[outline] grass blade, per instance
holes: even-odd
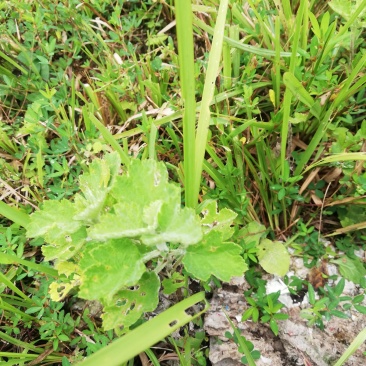
[[[366,340],[366,328],[364,328],[357,336],[352,342],[351,344],[336,363],[334,366],[339,366],[343,365],[352,354],[355,353]]]
[[[241,43],[241,42],[234,40],[230,37],[224,36],[223,38],[225,42],[229,43],[233,47],[243,51],[259,55],[265,57],[275,57],[275,51],[270,50],[257,47]],[[194,17],[194,24],[212,36],[214,33],[214,29],[196,17]],[[292,53],[288,52],[281,52],[280,55],[282,57],[291,57]]]
[[[29,223],[30,220],[29,215],[18,209],[10,206],[5,203],[1,201],[0,202],[0,215],[2,215],[15,223],[19,224],[21,226],[26,228]]]
[[[228,6],[228,0],[221,0],[218,12],[211,51],[209,57],[207,72],[203,92],[200,113],[198,123],[195,145],[196,156],[195,167],[195,174],[194,193],[195,197],[198,197],[200,185],[201,175],[208,133],[210,117],[210,111],[209,107],[214,95],[215,83],[219,68],[223,44],[223,37],[226,19],[226,15]]]
[[[141,325],[123,337],[117,340],[108,346],[98,351],[77,365],[82,366],[98,366],[102,365],[115,366],[119,366],[130,359],[147,349],[157,342],[200,315],[208,309],[208,303],[206,302],[204,292],[200,292],[184,300],[165,311],[153,319]],[[205,306],[203,310],[193,315],[188,315],[187,309],[203,301],[205,302]]]
[[[130,162],[130,160],[128,156],[123,149],[118,143],[113,136],[109,131],[94,115],[90,114],[89,113],[88,117],[99,131],[107,143],[109,143],[111,146],[120,156],[122,163],[126,165],[127,166],[129,166]],[[84,114],[84,118],[85,118],[86,110],[87,109],[83,109]]]
[[[195,136],[196,114],[195,87],[195,81],[193,72],[194,66],[193,23],[192,5],[190,0],[180,0],[175,2],[176,25],[178,42],[180,76],[183,104],[184,102],[183,124],[184,173],[185,199],[186,206],[196,208],[198,194],[195,194],[194,186],[195,178]]]

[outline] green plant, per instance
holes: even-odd
[[[349,317],[346,312],[353,306],[362,313],[366,313],[366,308],[358,305],[363,299],[363,295],[355,297],[355,300],[348,296],[341,296],[345,285],[345,281],[342,277],[335,286],[331,287],[327,285],[325,286],[325,290],[320,289],[321,297],[317,300],[314,288],[310,283],[308,287],[309,302],[312,307],[301,310],[301,316],[305,319],[307,319],[309,325],[315,325],[324,330],[324,319],[328,321],[333,316],[345,319]],[[351,300],[351,303],[346,303],[341,306],[340,303]]]
[[[330,262],[336,264],[338,267],[341,275],[348,280],[360,285],[364,287],[366,286],[366,282],[365,278],[366,274],[366,270],[364,265],[358,257],[351,258],[347,256],[343,255],[335,259],[331,259]]]
[[[241,359],[242,364],[248,364],[251,366],[255,366],[255,360],[260,359],[260,351],[254,349],[254,345],[243,336],[240,331],[232,322],[230,318],[226,316],[233,330],[233,334],[228,331],[225,333],[225,337],[234,341],[238,346],[238,351],[245,355]]]
[[[279,290],[278,292],[269,294],[264,296],[253,295],[249,296],[245,296],[246,301],[250,306],[244,313],[242,316],[242,321],[247,321],[245,320],[252,319],[255,323],[259,320],[263,323],[269,323],[271,329],[275,335],[278,335],[278,326],[277,321],[282,320],[288,319],[288,314],[280,313],[279,312],[284,306],[278,299],[280,295]]]
[[[250,258],[250,260],[261,265],[263,269],[269,273],[275,274],[283,277],[289,270],[290,258],[289,254],[285,246],[280,241],[272,241],[266,238],[265,237],[266,231],[265,227],[257,222],[254,221],[240,229],[236,236],[244,250],[244,258],[248,263]]]
[[[343,277],[365,288],[365,266],[357,257],[357,249],[364,248],[366,221],[364,200],[365,190],[365,100],[364,50],[365,0],[346,2],[333,0],[326,4],[314,1],[221,1],[220,6],[207,2],[193,4],[189,1],[103,1],[83,2],[71,0],[30,2],[17,0],[0,3],[0,102],[0,186],[1,192],[0,213],[17,224],[10,225],[4,217],[0,226],[1,303],[5,324],[2,328],[10,348],[20,347],[25,353],[0,354],[8,364],[74,363],[114,340],[115,332],[100,330],[99,319],[85,311],[76,314],[67,308],[77,295],[92,298],[93,271],[99,270],[97,281],[109,284],[100,272],[107,267],[112,278],[124,278],[118,290],[106,285],[105,291],[117,292],[110,298],[99,291],[100,301],[112,306],[107,317],[120,310],[137,326],[142,320],[142,314],[155,306],[159,290],[171,299],[189,295],[190,276],[199,278],[207,291],[230,276],[219,265],[229,268],[234,261],[241,264],[231,273],[244,273],[251,286],[249,297],[265,299],[263,271],[283,276],[289,269],[289,246],[311,266],[322,258],[335,264]],[[146,159],[164,161],[170,180],[182,184],[185,206],[196,210],[181,208],[180,192],[170,183],[162,189],[167,199],[150,200],[146,192],[155,190],[147,186],[121,199],[108,174],[135,186],[146,178],[141,174],[127,176],[139,165],[148,171]],[[318,311],[311,315],[324,320],[326,312],[354,309],[364,312],[361,296],[344,299],[334,308],[339,296],[326,288],[318,291],[329,303],[312,304]],[[183,344],[176,340],[171,342],[182,362],[205,362],[193,334],[187,333]],[[104,224],[115,233],[120,223],[145,232],[120,238],[90,239]],[[48,228],[35,239],[27,240],[23,226],[35,231],[36,220],[48,212],[47,221],[54,222],[54,214],[68,219]],[[135,253],[132,261],[140,271],[129,278],[110,258],[124,260],[132,258],[118,255],[121,246]],[[193,227],[203,236],[189,244],[167,239],[167,232],[181,237]],[[124,168],[105,164],[98,159],[112,150],[117,152]],[[304,279],[290,278],[290,292],[304,293]],[[156,298],[147,305],[141,294],[146,286]],[[117,212],[126,201],[131,205],[122,212],[127,219],[116,222]],[[324,236],[335,237],[335,249],[318,239]],[[186,220],[192,220],[182,231],[174,222]],[[146,350],[148,357],[155,365],[159,363],[152,350]],[[43,252],[58,270],[40,262],[44,260]],[[89,185],[97,169],[101,181]],[[46,290],[50,282],[52,298],[66,303],[53,302]],[[44,207],[30,218],[27,214],[38,207]],[[145,201],[138,202],[132,195],[142,195]],[[142,212],[141,220],[132,215],[137,211]],[[121,177],[111,171],[124,169]],[[162,242],[145,244],[158,237]],[[132,163],[135,157],[144,162]]]
[[[96,159],[89,165],[89,172],[80,177],[80,187],[82,194],[77,194],[73,203],[66,200],[45,202],[41,210],[31,215],[31,220],[27,228],[27,237],[44,237],[46,242],[41,249],[47,261],[55,261],[55,267],[59,273],[59,280],[50,286],[51,298],[58,301],[62,300],[72,288],[78,287],[78,297],[99,301],[104,305],[103,325],[106,330],[122,327],[124,332],[138,320],[143,313],[154,310],[158,303],[158,294],[160,287],[159,273],[168,263],[183,264],[186,271],[196,278],[205,281],[213,275],[227,282],[231,276],[242,274],[248,268],[240,255],[241,247],[227,240],[234,234],[230,224],[237,215],[226,208],[217,213],[216,202],[211,202],[202,210],[203,217],[200,221],[192,209],[180,207],[180,189],[175,185],[168,182],[167,172],[163,164],[151,160],[133,161],[124,175],[118,176],[120,162],[117,153],[106,155],[104,160]],[[151,261],[154,267],[150,268],[145,264]]]
[[[299,250],[304,257],[304,265],[309,268],[313,268],[326,252],[326,246],[322,240],[320,239],[319,232],[317,232],[313,226],[308,227],[300,220],[297,225],[298,232],[297,234],[296,243],[293,244],[293,247]]]
[[[204,331],[200,331],[196,332],[194,336],[190,336],[186,330],[185,331],[184,337],[175,340],[174,338],[170,337],[168,338],[169,342],[173,345],[179,359],[180,365],[185,366],[196,365],[205,366],[206,364],[207,353],[208,349],[205,350],[202,346],[202,342],[205,340],[206,336]]]

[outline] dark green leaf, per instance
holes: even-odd
[[[366,314],[366,307],[364,306],[358,305],[354,305],[354,308],[359,312],[363,314]]]
[[[339,318],[346,319],[350,318],[349,317],[348,315],[340,311],[336,310],[332,310],[330,313],[330,314]]]

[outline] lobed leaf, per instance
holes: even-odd
[[[110,298],[123,287],[135,285],[141,277],[145,270],[141,255],[133,241],[126,238],[110,240],[103,243],[91,242],[86,246],[79,264],[81,272],[81,284],[79,293],[79,297],[91,300],[99,300],[105,298]]]
[[[75,208],[77,212],[74,217],[75,220],[81,220],[92,221],[96,219],[101,211],[105,202],[108,193],[113,186],[121,164],[121,163],[118,153],[113,153],[105,155],[104,159],[96,159],[89,165],[89,171],[84,173],[79,180],[80,187],[82,194],[77,194],[75,197]]]
[[[82,227],[73,233],[59,237],[56,241],[51,240],[48,235],[44,235],[47,237],[49,244],[42,245],[42,252],[44,256],[46,261],[50,261],[55,260],[65,261],[71,258],[77,254],[80,250],[84,244],[87,236],[86,227]]]
[[[247,266],[241,255],[242,250],[240,246],[231,242],[223,242],[220,232],[212,231],[205,235],[201,242],[193,246],[188,247],[185,255],[183,259],[183,263],[187,271],[200,280],[206,281],[213,275],[222,280],[228,282],[229,282],[232,276],[240,276],[247,270]]]
[[[154,233],[157,226],[157,217],[161,207],[162,203],[161,201],[154,201],[148,206],[144,207],[133,201],[129,202],[119,202],[113,206],[113,212],[105,214],[100,217],[99,223],[95,224],[88,232],[90,238],[93,239],[102,241],[115,238],[130,237],[137,237],[143,234]]]
[[[168,183],[168,173],[165,166],[162,162],[157,162],[154,160],[133,160],[129,168],[127,174],[117,177],[115,185],[111,190],[112,196],[119,202],[127,202],[132,200],[141,206],[145,206],[155,201],[171,199],[180,203],[180,188],[172,183]]]
[[[237,216],[237,214],[231,210],[226,208],[221,209],[218,213],[217,206],[217,201],[210,201],[205,207],[202,211],[203,216],[201,223],[206,233],[212,230],[220,231],[223,236],[223,241],[228,239],[234,234],[234,230],[231,226],[234,220]]]
[[[72,203],[64,199],[60,201],[45,201],[41,210],[34,212],[30,217],[30,222],[27,228],[27,237],[43,237],[50,243],[56,243],[67,235],[74,233],[82,226],[82,222],[78,221],[73,218],[76,213],[76,209]]]
[[[184,246],[195,244],[202,239],[202,232],[200,222],[193,209],[189,208],[180,209],[180,205],[169,207],[165,204],[159,216],[159,225],[155,233],[141,236],[141,241],[146,245],[156,245],[167,242],[174,243],[178,243]]]
[[[152,311],[157,307],[159,300],[159,295],[160,283],[158,275],[154,272],[145,272],[138,282],[133,288],[121,290],[114,295],[110,301],[102,300],[102,304],[104,305],[104,314],[102,315],[104,331],[118,327],[123,327],[125,330],[136,322],[141,316],[144,313]]]
[[[117,177],[115,184],[110,193],[117,203],[113,205],[110,211],[100,216],[99,222],[90,229],[88,233],[91,239],[106,240],[113,238],[130,237],[140,238],[143,244],[150,246],[157,245],[168,242],[179,243],[186,246],[200,242],[202,235],[200,223],[193,209],[181,208],[180,187],[168,182],[168,175],[165,165],[152,160],[136,160],[131,163],[127,175]]]

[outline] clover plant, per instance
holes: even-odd
[[[79,180],[80,190],[71,201],[65,199],[44,202],[42,209],[32,214],[27,230],[27,237],[43,237],[46,243],[41,247],[46,261],[53,261],[60,278],[50,286],[51,299],[61,301],[72,289],[76,289],[80,298],[99,301],[105,309],[102,316],[104,330],[121,327],[125,331],[138,320],[143,313],[152,311],[158,306],[160,285],[159,272],[168,261],[174,262],[181,261],[189,274],[200,280],[207,281],[212,275],[224,281],[229,281],[232,276],[240,276],[248,268],[241,255],[242,247],[229,241],[234,230],[230,227],[237,214],[226,208],[218,212],[215,200],[205,206],[201,219],[192,208],[181,207],[181,190],[179,186],[168,181],[168,173],[164,164],[153,160],[135,160],[120,175],[121,163],[117,153],[106,154],[105,159],[95,159]]]

